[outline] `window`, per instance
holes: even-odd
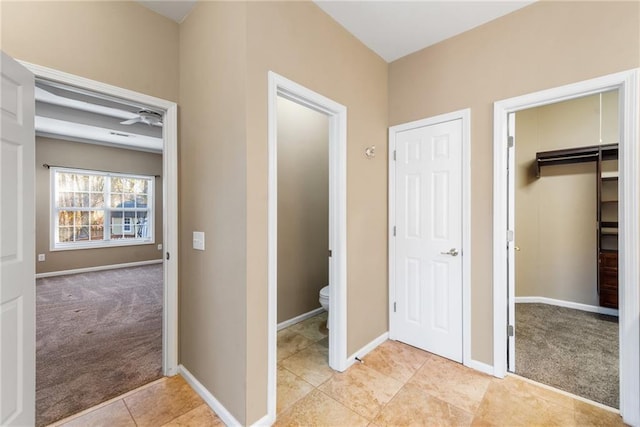
[[[51,232],[52,250],[58,250],[154,243],[153,228],[154,211],[153,192],[154,177],[58,168],[51,168],[52,196],[52,211]]]

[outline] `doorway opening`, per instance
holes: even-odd
[[[276,419],[277,339],[278,322],[281,327],[286,327],[291,319],[278,318],[278,286],[280,278],[279,267],[286,265],[279,243],[281,225],[286,226],[281,219],[301,208],[300,214],[310,219],[305,209],[314,209],[309,203],[325,203],[315,209],[317,231],[325,237],[319,236],[314,263],[319,278],[328,277],[326,283],[312,283],[310,287],[323,288],[329,285],[328,338],[328,365],[332,370],[344,371],[348,366],[346,337],[346,107],[274,73],[269,71],[269,224],[268,239],[269,243],[268,312],[269,323],[268,346],[268,419],[271,424]],[[318,144],[310,160],[313,164],[314,158],[325,172],[317,174],[321,179],[303,191],[325,192],[326,196],[308,201],[307,206],[292,206],[284,211],[288,199],[279,197],[280,186],[278,181],[292,170],[280,174],[280,168],[285,166],[280,160],[280,145],[279,109],[292,109],[316,119],[326,129],[325,145]],[[312,309],[292,320],[301,320],[309,316],[307,323],[316,321],[311,317],[321,311]],[[297,168],[301,166],[300,158],[294,156],[302,154],[293,152],[293,157],[286,167]],[[309,291],[309,308],[321,297],[315,290]],[[287,233],[296,231],[285,229],[282,238],[287,238]],[[285,160],[291,152],[287,154],[283,151],[282,156]],[[324,259],[319,258],[325,249]],[[293,141],[299,144],[306,141]],[[304,240],[298,243],[304,245]]]
[[[586,308],[606,314],[614,314],[610,292],[606,289],[599,288],[600,284],[610,287],[605,281],[612,279],[610,270],[618,269],[618,298],[619,331],[616,337],[620,347],[619,360],[620,411],[625,421],[632,424],[637,423],[640,418],[637,402],[639,394],[638,339],[639,290],[638,285],[638,219],[639,215],[635,185],[638,178],[638,70],[633,70],[498,102],[494,106],[494,311],[494,368],[496,376],[501,377],[514,368],[518,373],[516,349],[518,326],[513,322],[519,318],[515,311],[517,274],[523,283],[526,271],[518,271],[517,258],[525,268],[528,264],[522,256],[524,251],[546,251],[544,256],[552,256],[543,243],[526,248],[521,246],[517,236],[523,234],[527,243],[527,233],[534,232],[518,225],[518,196],[511,178],[522,172],[523,164],[517,165],[518,155],[511,155],[515,140],[515,153],[519,148],[518,133],[526,123],[526,111],[538,107],[551,109],[570,104],[558,104],[564,101],[585,102],[596,101],[617,95],[617,112],[612,120],[617,147],[612,144],[594,144],[591,148],[579,146],[560,153],[555,149],[536,151],[532,168],[533,174],[527,171],[521,174],[518,183],[529,188],[534,181],[539,185],[544,178],[577,180],[569,185],[570,195],[560,196],[560,203],[569,203],[578,196],[579,180],[591,180],[590,190],[584,192],[590,200],[591,225],[581,236],[593,240],[591,290],[592,305],[577,301],[562,309]],[[602,265],[602,254],[613,250],[611,237],[618,227],[618,263],[607,263],[597,273],[597,265]],[[580,221],[570,221],[559,227],[550,239],[559,239],[556,246],[565,247],[569,239],[561,237],[563,232],[578,225]],[[583,159],[591,159],[596,171],[589,177],[579,172],[579,168],[589,168]],[[542,295],[543,299],[529,302],[562,302],[564,297]],[[598,106],[595,128],[598,142],[600,129],[605,129],[606,123],[600,123]],[[555,261],[547,261],[544,274],[550,274]],[[616,151],[620,173],[614,178]],[[570,167],[573,173],[557,173],[561,167]],[[522,203],[534,193],[520,195]],[[567,126],[556,127],[554,131],[567,131]],[[618,205],[617,212],[608,205]],[[604,301],[596,297],[598,290]],[[555,226],[561,223],[556,216]],[[520,213],[521,219],[528,213]],[[554,210],[548,209],[543,216]],[[568,291],[566,286],[559,291]],[[527,299],[518,302],[526,303]]]
[[[39,264],[37,318],[38,424],[54,422],[164,375],[175,375],[177,368],[177,107],[174,103],[32,64],[21,63],[36,76],[36,176],[38,196],[36,250]],[[61,355],[59,350],[65,347],[83,349],[73,342],[95,340],[88,352],[69,370],[69,355]],[[100,371],[126,350],[134,353],[105,372]],[[104,382],[92,377],[92,372],[105,375]],[[68,372],[67,378],[56,378],[56,372]],[[128,304],[130,309],[127,316],[121,309]],[[70,403],[59,408],[56,401]],[[60,296],[59,304],[49,304]],[[59,322],[52,322],[52,316],[58,316]],[[146,365],[136,369],[136,362]],[[51,330],[61,332],[53,337]],[[110,372],[114,378],[106,382]],[[139,255],[143,248],[148,255]]]

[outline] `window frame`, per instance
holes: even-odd
[[[138,174],[131,174],[85,169],[79,169],[51,166],[49,175],[50,183],[50,210],[49,214],[50,230],[50,251],[59,251],[146,245],[155,244],[155,176]],[[135,237],[131,238],[111,239],[111,230],[113,226],[111,215],[115,208],[110,207],[111,190],[110,183],[113,176],[125,179],[142,179],[148,181],[147,206],[145,211],[147,215],[146,227],[148,231],[148,237],[141,238]],[[104,200],[104,205],[98,208],[90,206],[83,210],[76,207],[59,207],[56,195],[58,173],[65,173],[89,176],[101,176],[105,178],[105,186],[103,190]],[[64,210],[89,211],[103,211],[103,239],[71,242],[59,242],[59,212]],[[132,220],[129,228],[135,233]],[[124,230],[125,226],[123,214],[123,221],[120,227]]]

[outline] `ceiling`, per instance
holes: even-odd
[[[505,15],[532,3],[536,0],[501,0],[487,1],[481,0],[469,1],[447,0],[438,1],[362,0],[347,1],[313,0],[318,6],[363,43],[389,63],[390,62]],[[177,22],[182,22],[195,5],[196,0],[136,0],[140,4]]]

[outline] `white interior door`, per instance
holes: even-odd
[[[1,101],[0,202],[0,278],[0,368],[1,372],[0,399],[0,426],[27,426],[35,424],[35,221],[35,185],[34,80],[33,74],[2,52],[0,65],[2,85]]]
[[[396,136],[395,212],[396,220],[395,255],[395,296],[393,318],[393,338],[461,363],[462,361],[463,335],[462,260],[462,120],[458,119],[398,132]]]

